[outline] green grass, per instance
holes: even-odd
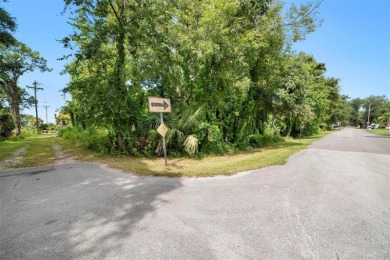
[[[27,145],[29,143],[28,142],[25,138],[19,137],[15,138],[0,142],[0,161],[6,159],[6,158],[11,156],[16,150],[21,148]]]
[[[23,162],[17,167],[32,167],[41,166],[49,164],[53,164],[55,161],[55,151],[53,147],[56,138],[55,134],[41,134],[37,135],[26,137],[28,141],[29,145],[26,152],[23,156]]]
[[[25,167],[40,166],[53,163],[55,162],[55,151],[53,147],[56,144],[62,146],[64,153],[75,155],[76,159],[84,161],[102,163],[106,164],[112,167],[139,174],[140,175],[148,175],[178,177],[200,177],[222,175],[230,175],[239,172],[262,168],[274,165],[283,165],[291,155],[305,148],[314,141],[318,140],[330,132],[326,132],[313,137],[298,139],[288,139],[284,142],[273,144],[265,148],[251,150],[223,156],[212,156],[200,159],[196,158],[168,158],[168,166],[164,166],[164,158],[153,159],[124,156],[100,156],[92,151],[77,147],[69,140],[57,137],[53,134],[43,134],[27,137],[15,142],[9,141],[0,143],[0,158],[4,158],[4,150],[9,154],[8,148],[15,150],[28,144],[27,152],[23,156],[25,160],[17,167]]]
[[[113,167],[140,174],[141,175],[148,175],[176,177],[200,177],[222,175],[230,175],[239,172],[262,168],[274,165],[283,165],[291,155],[305,148],[312,142],[321,139],[327,132],[313,137],[294,140],[290,139],[285,142],[275,144],[263,149],[256,149],[231,155],[207,157],[202,159],[188,158],[168,158],[168,166],[165,166],[163,158],[159,159],[152,159],[129,157],[125,156],[119,157],[112,157],[96,158],[96,161],[107,164]]]
[[[368,131],[372,133],[384,136],[390,136],[390,130],[382,129],[370,129],[368,130],[367,128],[367,132]]]

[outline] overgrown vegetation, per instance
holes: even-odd
[[[95,127],[90,127],[86,130],[78,128],[71,126],[66,126],[58,130],[58,136],[71,141],[76,147],[79,147],[93,150],[101,154],[107,154],[110,147],[110,144],[108,136],[108,132],[106,129]]]
[[[213,155],[259,147],[282,140],[282,136],[296,137],[315,134],[331,126],[344,113],[335,113],[345,107],[346,97],[339,94],[338,79],[324,77],[326,66],[305,53],[295,54],[290,47],[292,42],[302,40],[322,22],[317,13],[319,4],[314,2],[299,6],[288,6],[280,2],[264,0],[254,1],[221,0],[207,1],[176,0],[172,1],[81,1],[65,0],[66,6],[74,12],[72,23],[76,32],[63,39],[64,46],[69,47],[74,58],[65,71],[71,75],[71,81],[64,91],[72,94],[72,99],[64,109],[70,116],[74,129],[68,129],[80,144],[102,152],[134,155],[151,156],[162,153],[160,138],[155,130],[159,123],[159,116],[148,112],[147,96],[167,97],[171,99],[173,112],[165,115],[166,123],[170,129],[166,136],[169,155]],[[96,140],[89,140],[94,134],[92,129],[105,129],[104,136],[97,135]]]
[[[76,158],[84,161],[104,163],[116,168],[118,168],[143,175],[176,176],[196,177],[222,175],[227,175],[248,170],[257,169],[269,166],[284,164],[290,155],[304,148],[312,142],[322,137],[322,135],[308,138],[298,139],[287,138],[284,142],[271,144],[264,148],[251,149],[251,150],[223,156],[209,156],[205,158],[195,158],[185,157],[177,158],[169,157],[167,168],[164,164],[162,159],[133,157],[125,156],[100,156],[90,150],[80,146],[76,147],[74,141],[70,138],[67,139],[58,137],[53,134],[40,134],[38,135],[20,136],[0,143],[0,160],[8,159],[12,159],[12,155],[17,149],[25,147],[23,153],[20,153],[21,160],[11,167],[30,167],[51,164],[56,162],[54,146],[62,146],[62,153],[71,154]],[[79,131],[73,128],[68,128],[62,131],[62,135],[75,136]],[[0,161],[0,170],[2,166]]]
[[[235,173],[257,169],[275,165],[283,165],[291,155],[305,148],[311,143],[321,138],[325,133],[308,138],[298,139],[287,138],[285,142],[270,145],[263,149],[252,149],[246,152],[242,152],[220,156],[209,156],[205,158],[169,158],[167,168],[161,159],[131,158],[126,156],[114,157],[109,157],[99,158],[99,162],[105,163],[111,166],[144,175],[148,175],[152,174],[156,176],[185,177],[201,177],[221,175],[230,175]]]
[[[64,71],[70,75],[70,82],[63,91],[71,94],[72,99],[56,115],[57,124],[62,126],[59,135],[73,142],[77,147],[91,149],[101,154],[127,155],[153,157],[162,153],[161,138],[155,129],[159,126],[159,116],[148,111],[147,100],[150,96],[171,98],[172,113],[165,113],[165,122],[169,129],[166,138],[169,155],[203,157],[260,148],[283,141],[285,137],[300,137],[313,135],[337,125],[359,125],[365,128],[366,120],[389,125],[390,102],[385,96],[351,100],[340,94],[339,80],[325,75],[327,66],[306,53],[296,53],[291,47],[294,42],[303,40],[322,23],[318,13],[319,2],[309,2],[303,5],[287,4],[282,1],[262,0],[172,0],[141,0],[137,1],[121,0],[64,0],[65,11],[69,11],[74,32],[61,41],[70,52],[63,57],[70,60]],[[32,118],[20,116],[20,109],[35,102],[18,83],[18,78],[26,72],[34,70],[49,71],[45,59],[25,45],[14,40],[11,34],[16,28],[15,20],[2,9],[5,15],[1,17],[8,40],[0,40],[0,139],[9,137],[13,128],[16,135],[20,135],[23,124]],[[58,126],[41,125],[42,132],[53,132]]]

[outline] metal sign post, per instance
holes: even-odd
[[[149,111],[152,112],[159,112],[160,114],[160,125],[157,129],[157,132],[162,136],[163,146],[164,158],[165,162],[165,166],[167,166],[167,158],[166,147],[165,136],[168,130],[168,129],[164,124],[163,117],[163,113],[166,112],[171,112],[171,104],[170,99],[151,97],[148,98],[149,104]]]
[[[166,148],[165,135],[166,134],[162,135],[163,147],[164,158],[165,162],[165,166],[167,166],[167,159]],[[160,112],[161,125],[163,125],[164,121],[163,123],[163,114],[164,113]]]

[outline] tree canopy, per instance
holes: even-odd
[[[0,6],[0,44],[2,44],[8,46],[12,45],[16,43],[16,39],[14,38],[12,34],[16,29],[17,26],[15,18],[12,17],[4,8]],[[0,0],[0,2],[7,2],[7,0]]]
[[[339,94],[338,80],[324,77],[325,66],[309,55],[302,53],[296,54],[290,50],[291,43],[302,39],[322,23],[317,14],[318,2],[299,6],[292,5],[285,13],[283,2],[264,0],[235,0],[191,1],[187,0],[165,1],[122,1],[65,0],[66,6],[73,9],[75,16],[71,19],[75,32],[63,39],[64,46],[73,50],[73,61],[65,68],[72,78],[65,91],[72,93],[72,100],[68,106],[75,125],[86,128],[96,126],[107,128],[110,134],[111,151],[134,154],[150,154],[161,147],[155,131],[159,117],[147,111],[147,96],[167,97],[172,100],[173,111],[165,116],[170,129],[167,135],[167,142],[171,152],[192,152],[219,153],[238,148],[261,145],[265,135],[272,139],[281,135],[295,136],[313,133],[331,124],[339,116],[346,99]]]
[[[64,90],[73,96],[66,108],[74,126],[84,128],[101,127],[109,131],[108,151],[119,153],[150,155],[161,151],[161,144],[155,130],[159,122],[159,116],[148,112],[147,96],[171,98],[173,113],[165,114],[166,122],[170,129],[166,136],[170,153],[218,153],[255,146],[260,146],[281,136],[294,136],[309,135],[349,119],[348,97],[340,94],[339,79],[325,76],[326,66],[305,53],[296,53],[290,48],[293,42],[305,39],[306,35],[314,31],[322,22],[318,14],[318,2],[288,6],[281,1],[261,0],[173,0],[138,1],[122,0],[65,0],[65,7],[75,15],[70,19],[75,32],[63,39],[63,45],[71,50],[72,61],[64,69],[72,79]]]

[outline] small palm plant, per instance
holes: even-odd
[[[194,111],[193,109],[189,108],[185,111],[178,117],[172,121],[172,128],[168,132],[166,138],[167,144],[171,143],[171,144],[183,147],[185,152],[191,155],[198,152],[199,142],[198,138],[194,132],[196,131],[203,109],[203,105]]]

